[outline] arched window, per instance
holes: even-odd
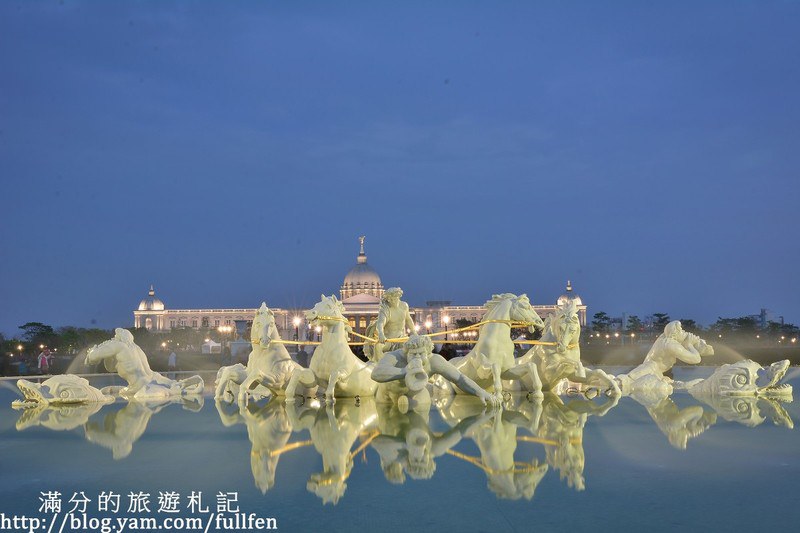
[[[145,323],[145,327],[147,330],[151,330],[152,328],[152,319],[150,318],[146,318]]]

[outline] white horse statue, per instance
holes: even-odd
[[[374,396],[378,384],[371,379],[372,366],[361,361],[350,349],[347,336],[350,328],[343,314],[344,306],[335,296],[327,297],[321,294],[321,301],[315,305],[313,309],[306,311],[306,318],[310,325],[322,327],[321,342],[314,351],[308,368],[295,371],[286,389],[286,399],[294,397],[297,392],[297,386],[301,385],[307,388],[324,387],[326,401],[331,402],[335,401],[335,397]]]
[[[574,300],[560,304],[555,313],[547,317],[543,334],[540,341],[552,343],[556,345],[536,345],[518,359],[521,364],[535,363],[540,381],[540,390],[551,391],[558,394],[569,381],[587,388],[595,388],[614,396],[620,396],[619,388],[613,377],[599,369],[591,370],[584,368],[580,360],[580,323],[577,312],[577,306]],[[538,385],[533,383],[534,388]]]
[[[215,399],[236,398],[240,405],[246,404],[250,397],[259,398],[274,395],[282,395],[293,373],[302,367],[292,359],[281,339],[275,321],[274,313],[262,302],[261,307],[256,311],[251,328],[251,339],[252,349],[246,367],[240,363],[219,369],[215,384]]]
[[[514,357],[514,343],[511,338],[512,322],[522,323],[532,332],[537,328],[544,328],[544,323],[532,307],[526,294],[518,296],[509,293],[494,295],[485,305],[488,310],[482,320],[487,323],[480,326],[478,340],[470,352],[462,358],[454,358],[451,362],[462,373],[484,389],[498,396],[502,395],[503,387],[502,380],[521,380],[525,377],[534,384],[540,383],[534,364],[518,364]],[[537,391],[535,385],[530,392]]]
[[[195,376],[179,381],[170,379],[152,370],[149,365],[146,354],[134,342],[133,335],[127,329],[116,328],[114,337],[88,350],[85,361],[87,365],[93,365],[102,361],[109,372],[117,372],[119,376],[128,382],[128,386],[123,388],[119,392],[120,396],[127,398],[142,399],[154,399],[196,394],[202,394],[204,387],[204,382],[200,376]]]

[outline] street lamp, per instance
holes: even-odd
[[[430,330],[432,326],[432,324],[431,320],[426,320],[424,324],[428,333],[430,333]]]
[[[447,315],[445,315],[442,319],[443,322],[445,326],[445,341],[448,340],[448,335],[447,333],[448,329],[448,325],[450,321],[450,317]]]
[[[322,329],[321,326],[318,325],[314,327],[317,337],[317,342],[319,342]]]
[[[420,328],[420,325],[418,324],[414,324],[414,330],[415,334],[419,332]]]
[[[294,338],[295,342],[299,340],[299,326],[301,322],[301,320],[299,316],[295,316],[292,321],[293,324],[295,329]]]

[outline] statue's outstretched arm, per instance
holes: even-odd
[[[437,373],[443,376],[449,381],[458,385],[461,389],[482,399],[486,396],[490,396],[487,392],[471,379],[463,374],[453,365],[446,360],[439,354],[431,354],[430,363],[432,373]]]
[[[403,379],[406,373],[404,368],[400,368],[397,366],[398,362],[396,356],[391,353],[384,354],[384,356],[373,369],[371,377],[375,382],[388,382]]]
[[[454,427],[438,437],[435,437],[432,441],[431,451],[433,456],[437,457],[443,454],[461,441],[461,439],[475,428],[495,416],[496,412],[487,411],[480,414],[467,417],[461,421]]]

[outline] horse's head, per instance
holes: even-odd
[[[251,342],[256,343],[267,343],[277,331],[275,320],[274,312],[266,306],[266,302],[262,302],[261,307],[256,311],[251,328]]]
[[[556,313],[556,318],[553,322],[553,333],[557,340],[558,345],[557,348],[559,352],[565,352],[569,344],[575,344],[579,341],[580,331],[580,321],[578,315],[577,303],[573,300],[570,300],[558,306]]]
[[[509,319],[515,321],[525,322],[530,324],[528,328],[532,334],[536,328],[542,329],[545,326],[542,320],[533,308],[526,294],[518,296],[511,295],[511,305]]]
[[[330,326],[340,322],[347,323],[343,314],[345,307],[334,295],[327,297],[323,294],[321,297],[321,301],[316,304],[312,309],[305,312],[305,317],[309,324],[325,326]]]

